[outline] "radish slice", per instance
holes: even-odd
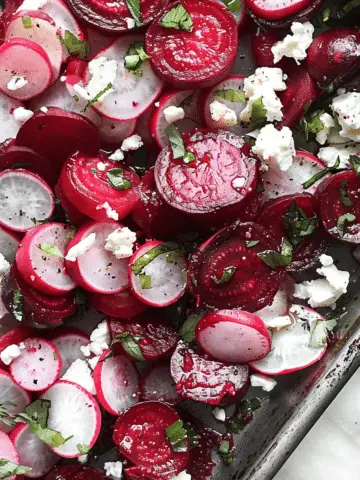
[[[264,188],[263,197],[264,201],[274,198],[283,197],[281,196],[306,192],[309,193],[314,194],[321,181],[321,179],[316,182],[309,188],[304,191],[303,183],[304,183],[318,173],[324,170],[325,166],[323,162],[309,152],[297,151],[291,167],[287,171],[282,171],[276,168],[270,166],[267,171],[262,173],[263,184]]]
[[[20,462],[18,453],[15,448],[13,443],[9,437],[6,433],[0,431],[0,458],[16,464],[19,465]],[[17,476],[11,476],[6,478],[6,480],[14,480],[19,477]]]
[[[12,232],[7,230],[0,225],[0,251],[9,263],[13,262],[15,258],[16,252],[20,242],[17,236],[15,236]]]
[[[11,42],[5,43],[0,46],[0,91],[12,98],[22,101],[28,100],[40,94],[48,88],[51,83],[53,76],[53,71],[51,63],[48,56],[43,48],[31,40],[20,38],[13,38]],[[27,82],[22,88],[18,88],[14,90],[8,88],[10,82],[14,83],[17,77],[24,77]]]
[[[180,404],[183,400],[178,394],[173,380],[170,373],[170,368],[168,362],[160,362],[150,367],[142,373],[139,386],[141,399],[143,401],[158,401],[176,405]]]
[[[38,392],[48,388],[56,382],[60,375],[62,364],[59,352],[53,344],[41,338],[29,338],[24,341],[25,347],[21,352],[21,355],[12,361],[10,367],[10,372],[15,382],[27,391],[31,391]]]
[[[150,127],[150,119],[155,109],[155,105],[151,105],[151,106],[137,118],[136,129],[136,133],[140,135],[145,146],[148,147],[154,146],[154,140],[151,135],[149,127]]]
[[[77,258],[75,262],[69,260],[65,260],[65,264],[70,276],[83,288],[89,291],[108,294],[117,293],[124,289],[128,281],[127,276],[128,258],[117,259],[113,253],[105,249],[105,245],[107,241],[107,237],[118,228],[122,228],[122,225],[113,221],[108,222],[92,222],[81,227],[69,244],[67,251],[67,255],[71,248],[88,237],[92,234],[96,234],[95,243],[88,250]]]
[[[19,272],[23,279],[32,287],[42,291],[47,294],[60,295],[73,290],[76,286],[75,282],[70,278],[65,269],[64,259],[64,255],[71,238],[74,233],[74,229],[69,224],[65,224],[53,222],[37,226],[25,235],[19,248],[16,255],[16,264]]]
[[[311,336],[308,326],[317,321],[325,321],[324,317],[314,310],[310,308],[299,305],[294,305],[290,308],[290,312],[293,324],[278,331],[273,331],[272,338],[272,348],[269,354],[263,359],[250,363],[251,368],[262,374],[269,375],[281,375],[291,373],[306,368],[320,360],[327,348],[327,344],[317,348],[309,347]]]
[[[272,0],[248,0],[247,3],[248,8],[252,11],[258,16],[267,20],[281,20],[289,16],[294,15],[300,12],[305,9],[312,4],[313,0],[284,0],[281,2],[275,2]]]
[[[89,301],[92,306],[103,313],[118,318],[129,318],[138,315],[148,309],[149,307],[133,296],[130,291],[127,289],[115,294],[109,295],[105,294],[91,293],[89,297]]]
[[[138,374],[136,368],[128,359],[121,355],[104,359],[111,351],[106,351],[101,357],[94,370],[94,379],[97,396],[101,404],[105,409],[109,413],[116,416],[123,412],[133,405],[138,402],[138,393],[139,389],[138,380]]]
[[[14,231],[24,232],[34,227],[33,218],[40,222],[49,218],[53,213],[55,205],[52,191],[48,185],[38,176],[24,170],[7,170],[0,173],[0,191],[2,192],[0,196],[0,224]]]
[[[186,282],[186,267],[187,263],[183,252],[180,251],[178,246],[158,241],[148,241],[135,252],[129,263],[129,276],[130,286],[133,293],[139,300],[151,306],[164,307],[176,302],[184,293]],[[145,266],[141,265],[145,259]]]
[[[18,131],[21,125],[22,124],[18,121],[14,119],[16,118],[12,115],[14,110],[19,107],[23,106],[22,103],[16,100],[12,99],[7,96],[0,93],[0,120],[2,127],[0,130],[0,142],[3,142],[8,139],[16,137]]]
[[[246,363],[260,359],[266,356],[271,348],[271,338],[262,319],[255,315],[247,312],[236,310],[220,310],[204,315],[201,319],[196,328],[196,339],[202,349],[212,357],[219,361],[237,364],[241,364]]]
[[[31,400],[30,394],[17,385],[12,378],[6,371],[0,370],[0,404],[4,405],[6,402],[10,402],[14,405],[7,405],[5,406],[7,413],[15,416],[20,413],[23,412],[25,407],[30,404]],[[0,431],[7,433],[13,430],[14,427],[12,427],[0,421]]]
[[[22,342],[26,339],[34,335],[35,330],[31,328],[23,326],[19,326],[12,329],[0,337],[0,352],[1,352],[11,345],[18,344]],[[8,366],[6,366],[0,359],[0,368],[5,369],[3,370],[8,370]]]
[[[104,144],[109,145],[121,145],[122,141],[131,136],[135,132],[137,121],[136,123],[136,119],[125,121],[121,121],[111,120],[105,117],[101,117],[102,122],[99,128],[99,134],[101,139]]]
[[[103,116],[113,120],[128,120],[135,119],[149,107],[155,100],[162,90],[163,84],[153,71],[149,61],[145,61],[142,66],[142,75],[138,76],[126,69],[123,60],[131,44],[135,42],[142,42],[144,37],[132,35],[127,35],[121,37],[116,40],[106,49],[100,52],[93,60],[101,57],[105,57],[109,60],[113,60],[117,61],[117,72],[115,81],[113,87],[115,91],[105,96],[101,102],[97,102],[93,107]],[[90,73],[87,69],[83,80],[90,81]]]
[[[26,477],[31,478],[38,478],[47,474],[60,459],[60,457],[53,452],[45,443],[40,440],[38,436],[31,432],[29,424],[19,424],[13,431],[10,436],[10,437],[13,442],[15,447],[19,453],[20,464],[32,468],[32,470],[26,474]]]
[[[51,341],[58,350],[62,361],[62,367],[60,375],[61,378],[74,362],[79,359],[86,360],[86,358],[80,348],[86,346],[90,341],[89,336],[79,329],[72,327],[66,327],[57,329],[51,337]]]
[[[72,437],[61,446],[52,450],[63,458],[75,458],[81,455],[78,448],[79,444],[87,445],[89,449],[93,447],[99,435],[101,427],[101,414],[98,405],[93,396],[84,389],[78,385],[67,381],[61,380],[49,389],[42,397],[51,401],[51,407],[49,411],[48,426],[53,429],[60,432],[64,438]]]

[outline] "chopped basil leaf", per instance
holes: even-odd
[[[140,4],[140,0],[126,0],[126,3],[129,10],[133,19],[134,19],[136,26],[139,27],[142,25],[142,21]]]
[[[179,104],[179,108],[183,108],[191,106],[194,96],[194,94],[191,94],[184,98],[184,100]]]
[[[167,254],[166,253],[166,257],[167,263],[173,263],[177,261],[182,255],[182,252],[178,250],[174,250],[176,251],[172,251]]]
[[[40,249],[48,255],[58,256],[59,257],[63,257],[63,255],[58,248],[54,245],[53,245],[45,243],[37,245],[39,249]]]
[[[21,322],[22,320],[23,322],[24,314],[24,301],[22,291],[16,288],[13,292],[13,298],[11,306],[12,313],[17,321]]]
[[[253,418],[253,412],[261,407],[261,402],[259,398],[254,398],[250,400],[248,399],[242,401],[238,404],[232,417],[228,420],[227,424],[227,428],[230,433],[239,434],[245,427]]]
[[[26,466],[18,465],[12,462],[2,458],[0,460],[0,479],[6,479],[15,475],[22,475],[32,471],[32,468]]]
[[[263,125],[266,120],[267,111],[264,106],[263,99],[261,98],[257,98],[252,105],[251,122],[254,127],[258,127]]]
[[[32,18],[28,16],[22,16],[22,23],[25,29],[30,29],[32,26]]]
[[[284,267],[290,265],[292,261],[293,245],[285,238],[282,239],[281,249],[280,253],[272,250],[268,250],[257,254],[258,257],[271,268],[274,269],[278,267]]]
[[[53,358],[55,362],[56,361],[58,360],[58,356],[56,352],[54,350],[53,354]]]
[[[31,167],[32,165],[32,163],[30,162],[26,162],[22,163],[16,163],[12,164],[11,168],[13,169],[22,168]]]
[[[8,411],[7,407],[12,406],[12,407],[16,407],[17,405],[11,402],[7,401],[0,403],[0,424],[2,424],[7,426],[12,427],[16,426],[16,423],[13,417]]]
[[[184,428],[186,429],[189,445],[189,449],[192,450],[198,447],[199,445],[199,436],[193,427],[189,422],[185,422],[184,424]]]
[[[26,407],[25,407],[24,411],[27,416],[33,421],[35,421],[41,425],[42,427],[46,427],[51,406],[51,401],[44,399],[38,399],[32,403]]]
[[[113,347],[116,343],[120,343],[122,347],[125,351],[127,353],[137,361],[146,361],[139,346],[138,341],[146,337],[138,335],[133,335],[129,332],[125,332],[120,334],[116,335],[111,345]]]
[[[313,233],[316,228],[318,224],[318,218],[315,214],[313,217],[309,218],[303,210],[299,207],[297,205],[295,201],[292,201],[289,208],[285,214],[282,219],[284,228],[287,234],[287,236],[294,248],[298,248],[302,242],[305,237],[309,236]]]
[[[335,171],[339,168],[340,162],[340,158],[338,157],[334,165],[330,167],[327,167],[319,172],[318,172],[312,177],[302,184],[305,190],[309,188],[329,173]]]
[[[97,170],[96,169],[92,167],[91,169],[90,167],[90,172],[94,174],[98,173],[97,172]]]
[[[337,225],[337,231],[340,237],[344,237],[346,228],[347,228],[347,223],[351,223],[355,221],[356,221],[356,216],[352,214],[348,213],[342,215],[338,218]]]
[[[139,275],[146,266],[152,261],[159,256],[163,254],[175,251],[181,251],[178,244],[171,242],[165,242],[149,250],[143,255],[135,260],[135,262],[131,265],[132,271],[135,275]]]
[[[91,448],[90,446],[85,444],[79,444],[81,443],[77,444],[78,451],[82,454],[80,455],[85,455],[89,452]]]
[[[183,340],[189,342],[189,343],[194,341],[195,339],[195,330],[197,325],[201,319],[203,317],[204,313],[198,313],[200,314],[195,314],[191,315],[186,319],[179,332]]]
[[[349,161],[355,171],[358,177],[359,175],[360,177],[360,157],[356,155],[352,155],[349,157]]]
[[[65,47],[70,55],[75,56],[81,59],[85,59],[88,53],[88,45],[85,40],[81,40],[71,32],[69,30],[65,30],[64,37],[59,36],[59,39]]]
[[[142,68],[143,62],[150,58],[144,49],[144,44],[140,42],[133,42],[129,47],[125,55],[124,60],[124,65],[126,69],[131,71],[140,77],[142,74]]]
[[[259,243],[259,240],[245,240],[245,241],[247,248],[251,248],[255,246]]]
[[[140,285],[142,289],[151,289],[152,287],[152,277],[143,273],[142,272],[139,276]]]
[[[240,90],[230,89],[224,89],[220,90],[216,90],[215,92],[215,96],[219,97],[233,103],[245,103],[246,101],[245,95],[244,91]]]
[[[230,442],[227,440],[223,440],[220,445],[218,451],[223,462],[228,466],[232,464],[233,462],[233,456],[230,450]]]
[[[350,0],[349,2],[345,4],[339,12],[337,12],[337,17],[341,19],[342,18],[346,16],[350,13],[356,8],[360,6],[360,0]]]
[[[117,190],[127,190],[131,188],[132,184],[130,180],[124,178],[124,170],[121,168],[113,168],[109,170],[106,173],[107,178],[111,187]]]
[[[191,152],[186,152],[184,156],[184,163],[188,164],[191,163],[196,160],[196,159],[195,155]]]
[[[236,271],[236,267],[234,266],[231,266],[224,268],[221,278],[218,278],[215,276],[212,277],[213,282],[217,285],[221,285],[228,282],[232,277]]]
[[[178,129],[174,124],[170,124],[165,130],[165,132],[169,140],[171,147],[174,159],[184,158],[185,154],[186,154],[184,142],[182,137],[181,134]]]
[[[222,0],[224,4],[228,7],[231,12],[239,12],[241,9],[241,1],[239,0]]]
[[[322,121],[320,120],[320,116],[322,112],[317,112],[314,114],[309,118],[304,117],[302,120],[302,125],[307,141],[309,137],[309,133],[316,135],[320,132],[324,130],[324,125]]]
[[[178,420],[165,429],[167,439],[170,441],[171,447],[174,452],[187,452],[187,432],[185,428],[183,428],[184,423],[180,420]]]
[[[73,100],[74,98],[75,102],[78,102],[79,100],[79,96],[78,95],[74,95]]]
[[[313,102],[311,101],[310,101],[306,103],[303,108],[304,109],[304,113],[306,114],[310,108]]]
[[[326,8],[322,13],[322,20],[325,24],[330,18],[331,12],[331,9],[330,8]]]
[[[341,201],[344,206],[349,207],[353,206],[354,204],[350,198],[349,197],[347,191],[348,180],[346,179],[344,179],[341,183],[340,187],[339,188],[339,192]]]
[[[159,23],[161,27],[169,28],[173,28],[178,30],[182,30],[188,32],[192,32],[194,24],[191,16],[187,10],[185,9],[181,3],[179,3],[171,9],[161,18]]]
[[[34,422],[30,422],[30,431],[36,435],[37,435],[39,439],[48,445],[53,448],[57,448],[66,443],[72,436],[65,438],[58,432],[48,427],[43,428],[39,423]]]
[[[84,111],[86,111],[86,109],[92,107],[106,92],[113,88],[113,85],[114,84],[110,83],[101,91],[91,100],[87,103],[83,110]]]
[[[260,193],[265,191],[265,189],[263,185],[262,184],[258,184],[255,190],[256,192]]]
[[[321,348],[326,344],[327,340],[327,334],[333,330],[337,326],[337,322],[336,318],[331,320],[317,320],[312,323],[310,329],[310,334],[309,347],[316,348]]]
[[[78,229],[74,228],[72,229],[66,234],[65,238],[69,240],[73,238],[77,230]]]

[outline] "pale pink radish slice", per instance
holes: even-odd
[[[97,396],[102,406],[111,414],[117,416],[138,402],[139,380],[137,370],[130,360],[121,355],[118,355],[105,359],[111,351],[106,351],[101,357],[94,370],[94,379]]]
[[[156,141],[158,145],[161,149],[169,145],[169,140],[165,131],[169,124],[166,119],[164,112],[167,108],[173,106],[183,108],[186,116],[181,120],[176,121],[175,124],[181,133],[187,133],[195,129],[200,127],[199,102],[199,92],[195,92],[195,90],[177,90],[175,91],[168,92],[161,96],[159,100],[159,107],[154,109],[150,122],[150,131],[151,135]]]
[[[230,363],[241,364],[260,359],[266,356],[271,348],[271,338],[262,319],[254,314],[238,310],[219,310],[207,314],[202,317],[196,328],[196,339],[203,350],[217,360]]]
[[[89,291],[108,294],[117,293],[123,290],[128,282],[127,274],[128,262],[128,258],[117,259],[113,253],[105,249],[108,236],[117,229],[122,227],[122,225],[113,221],[107,222],[92,222],[87,224],[80,228],[68,246],[67,255],[71,248],[92,234],[96,235],[94,244],[84,253],[77,258],[75,262],[70,260],[65,260],[65,264],[68,271],[72,278],[83,288]]]
[[[290,315],[293,323],[289,326],[279,330],[273,331],[272,338],[272,348],[270,352],[267,356],[260,360],[250,363],[251,367],[258,372],[267,375],[279,375],[291,373],[306,368],[320,360],[327,348],[327,342],[318,347],[310,347],[311,337],[311,329],[316,323],[325,321],[324,317],[314,310],[310,308],[299,305],[293,305],[290,309]]]
[[[148,305],[159,307],[164,307],[176,302],[184,293],[186,281],[186,272],[187,264],[184,252],[181,251],[179,245],[157,241],[148,241],[137,250],[131,258],[129,264],[129,279],[132,292],[139,300]]]
[[[0,46],[0,91],[12,98],[22,101],[29,100],[45,91],[52,82],[53,74],[52,66],[48,56],[43,48],[33,41],[23,38],[13,38],[11,42],[7,42]],[[13,88],[12,84],[19,78],[24,79],[28,82],[23,86],[15,90],[9,89],[9,85]]]
[[[137,122],[136,123],[136,119],[125,121],[121,121],[111,120],[105,117],[101,117],[102,122],[99,128],[99,134],[101,139],[104,144],[112,146],[119,146],[124,140],[132,135],[135,131]]]
[[[290,301],[292,297],[294,291],[294,287],[295,283],[293,278],[288,274],[287,274],[284,281],[282,283],[271,304],[254,313],[262,319],[267,327],[272,325],[274,323],[274,319],[287,316],[288,311],[290,306]]]
[[[34,219],[40,222],[49,218],[53,213],[55,205],[52,191],[48,185],[36,174],[23,170],[6,170],[0,173],[0,224],[14,231],[24,232],[34,227]]]
[[[153,113],[155,109],[155,105],[151,105],[148,109],[139,116],[136,123],[136,133],[140,135],[145,146],[153,146],[154,140],[151,135],[150,128],[150,120]]]
[[[62,61],[62,57],[63,47],[57,35],[57,29],[55,24],[51,17],[41,12],[23,10],[14,15],[6,30],[5,41],[8,42],[15,38],[19,37],[28,39],[34,42],[43,48],[47,54],[51,63],[53,71],[52,82],[53,82],[58,78]],[[29,18],[28,23],[24,22],[23,17]],[[33,80],[29,79],[29,83]]]
[[[20,242],[18,237],[14,235],[11,231],[6,230],[4,227],[0,226],[0,251],[8,262],[12,263],[15,258],[16,252]]]
[[[80,348],[86,346],[90,341],[89,336],[79,329],[66,327],[55,332],[51,339],[52,342],[59,351],[62,362],[62,368],[59,376],[63,376],[70,367],[72,363],[79,359],[86,360],[85,356],[82,352]]]
[[[170,367],[168,362],[158,362],[143,372],[140,381],[140,390],[141,400],[146,401],[157,401],[164,402],[176,405],[182,402],[183,398],[178,395],[175,384],[170,373]]]
[[[263,197],[265,202],[266,201],[273,198],[277,198],[286,195],[307,192],[313,194],[317,188],[322,179],[321,179],[308,189],[304,190],[303,184],[316,174],[324,170],[325,166],[316,156],[304,151],[297,151],[296,156],[290,169],[283,171],[273,168],[270,165],[268,170],[262,174],[264,190]]]
[[[73,234],[74,230],[72,226],[67,224],[51,222],[46,224],[37,226],[27,233],[23,239],[16,255],[16,264],[22,278],[32,287],[42,291],[47,294],[60,295],[70,291],[76,287],[75,283],[67,273],[65,269],[64,258],[65,252]]]
[[[56,347],[50,342],[41,338],[29,338],[24,341],[25,347],[21,352],[21,355],[12,361],[10,367],[10,372],[15,382],[24,389],[28,391],[38,392],[50,387],[59,378],[62,365],[60,354]]]
[[[19,465],[19,461],[20,463],[18,452],[17,452],[13,443],[9,437],[6,433],[0,431],[0,458],[6,460],[15,464]],[[19,477],[15,476],[11,476],[6,478],[6,480],[14,480]]]
[[[12,378],[6,371],[0,370],[0,405],[5,409],[8,414],[13,415],[23,412],[24,408],[31,402],[31,397],[28,392],[24,390],[18,385],[16,384]],[[0,431],[7,433],[11,431],[14,427],[5,424],[4,422],[0,421]],[[10,404],[6,404],[6,402],[10,402]]]
[[[107,94],[102,101],[96,103],[94,107],[98,112],[109,119],[118,120],[128,120],[135,119],[149,107],[156,99],[163,87],[163,82],[157,77],[153,71],[149,61],[145,61],[142,66],[142,75],[138,76],[130,72],[125,68],[123,60],[131,44],[135,42],[143,42],[143,37],[136,35],[124,35],[117,39],[106,49],[101,51],[94,59],[104,56],[109,60],[113,60],[117,61],[117,72],[115,81],[113,87],[115,91]],[[90,81],[90,73],[87,69],[83,80]]]
[[[94,445],[99,435],[101,427],[101,415],[99,407],[93,396],[80,386],[69,381],[61,380],[51,387],[42,397],[43,398],[51,401],[51,407],[49,411],[48,426],[53,429],[61,433],[64,438],[72,437],[59,447],[52,450],[63,458],[75,458],[81,455],[78,445],[85,445],[91,449]]]
[[[51,450],[38,436],[31,432],[29,424],[20,423],[13,431],[10,436],[19,455],[20,464],[30,467],[32,470],[26,474],[26,477],[31,478],[39,478],[48,473],[56,464],[61,458]]]
[[[21,125],[21,122],[17,121],[14,116],[13,113],[16,108],[23,106],[21,102],[10,98],[6,95],[0,94],[0,122],[2,126],[0,130],[0,144],[6,140],[11,138],[15,138],[19,129]]]

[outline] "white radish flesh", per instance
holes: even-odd
[[[12,263],[15,257],[16,252],[20,242],[18,238],[14,236],[11,232],[0,226],[0,251],[8,262]]]
[[[102,117],[102,123],[99,129],[100,138],[105,144],[118,146],[127,138],[131,136],[134,132],[136,127],[136,120],[120,121],[111,120],[105,117]]]
[[[23,412],[24,408],[31,402],[31,398],[29,394],[18,385],[14,381],[8,373],[0,370],[0,404],[4,404],[6,402],[10,402],[15,405],[8,405],[5,407],[7,412],[12,415],[15,415],[19,413]],[[0,422],[0,430],[6,433],[10,432],[14,428],[5,424]]]
[[[19,465],[19,458],[18,453],[15,448],[12,441],[6,433],[0,431],[0,458],[6,460],[15,464]],[[5,480],[15,480],[16,476],[10,476],[12,477],[7,477],[7,479]]]
[[[170,367],[168,363],[162,363],[160,364],[155,364],[150,371],[144,372],[140,382],[141,399],[145,401],[157,401],[164,402],[176,405],[182,402],[183,400],[178,394],[173,380],[170,373]]]
[[[86,360],[86,358],[79,348],[88,345],[89,341],[89,337],[84,333],[69,333],[61,334],[61,333],[52,339],[52,343],[55,345],[59,352],[62,360],[62,369],[60,375],[61,377],[69,369],[72,363],[79,359]]]
[[[0,141],[1,143],[8,139],[16,137],[16,135],[21,125],[19,121],[15,120],[13,113],[15,109],[23,106],[24,105],[20,102],[0,93],[0,124],[3,126],[0,130]]]

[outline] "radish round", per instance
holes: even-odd
[[[75,458],[81,455],[77,445],[82,444],[86,445],[90,448],[93,447],[99,435],[101,427],[101,413],[98,405],[93,396],[84,389],[78,385],[67,381],[61,380],[49,389],[42,397],[51,401],[51,407],[49,411],[48,426],[53,429],[60,432],[64,438],[73,437],[59,447],[51,449],[63,458]]]
[[[105,294],[91,293],[89,297],[89,302],[94,308],[107,315],[119,318],[129,318],[138,315],[148,309],[150,307],[139,300],[127,289],[115,294],[109,295]]]
[[[305,9],[312,4],[313,0],[283,0],[280,2],[272,0],[247,0],[247,4],[248,8],[258,16],[267,20],[281,20],[289,16],[294,15],[300,12]]]
[[[30,286],[50,295],[61,295],[74,289],[76,285],[66,271],[64,261],[64,256],[71,237],[75,233],[72,225],[52,222],[35,227],[25,235],[19,248],[16,255],[16,262],[17,268],[21,276]],[[58,250],[53,252],[54,248]]]
[[[10,41],[0,46],[0,91],[12,98],[22,101],[28,100],[40,94],[47,89],[51,83],[53,76],[53,69],[48,56],[43,48],[31,40],[20,38],[14,38]],[[15,77],[23,77],[27,80],[27,84],[22,87],[11,91],[8,87],[10,81],[14,81]]]
[[[113,145],[118,147],[125,139],[129,137],[135,132],[136,126],[136,119],[126,121],[116,120],[112,120],[105,117],[101,117],[102,122],[99,128],[99,134],[101,139],[104,144],[109,145]]]
[[[10,138],[15,138],[20,127],[21,123],[15,119],[14,115],[12,114],[15,109],[24,105],[18,101],[10,98],[6,95],[0,93],[0,120],[2,127],[0,130],[0,142],[4,142],[6,140]]]
[[[204,351],[217,360],[229,363],[241,364],[260,359],[267,355],[271,348],[271,338],[262,319],[254,314],[238,310],[220,310],[206,314],[202,317],[196,328],[196,340]]]
[[[24,411],[25,407],[30,404],[31,400],[30,394],[17,385],[12,378],[6,371],[0,370],[0,404],[4,404],[6,402],[10,402],[14,405],[6,405],[6,411],[11,415],[16,415]],[[0,431],[7,433],[11,431],[14,427],[9,426],[4,424],[5,423],[0,422]]]
[[[20,242],[18,237],[14,235],[11,231],[6,230],[4,227],[0,226],[0,251],[7,261],[11,263],[14,261],[17,250]]]
[[[13,443],[9,437],[6,433],[0,431],[0,458],[16,464],[19,465],[19,456],[17,451]],[[11,477],[6,477],[6,480],[14,480],[19,477],[17,476],[9,476]]]
[[[0,224],[14,231],[24,232],[34,227],[33,218],[37,221],[42,221],[48,219],[53,213],[55,205],[52,191],[48,185],[37,175],[24,170],[7,170],[0,173]]]
[[[80,348],[88,345],[90,341],[88,336],[82,330],[72,327],[66,327],[57,329],[51,337],[51,341],[58,350],[62,361],[62,368],[59,376],[62,377],[74,362],[79,359],[86,360],[86,358]]]
[[[18,344],[22,342],[26,339],[30,337],[34,336],[35,330],[29,327],[26,327],[21,325],[14,328],[8,331],[0,337],[0,353],[8,347],[14,344]],[[7,370],[8,368],[0,359],[0,368]],[[12,289],[14,291],[14,285]]]
[[[176,405],[180,404],[184,399],[178,395],[175,385],[170,373],[170,367],[167,361],[165,362],[158,362],[145,370],[142,374],[139,385],[141,400],[146,401],[158,401]]]
[[[111,351],[106,351],[101,357],[94,370],[94,379],[97,396],[101,404],[105,409],[109,413],[117,416],[139,401],[138,400],[138,394],[139,390],[137,370],[130,360],[121,355],[117,355],[104,360]]]
[[[135,252],[129,263],[129,276],[130,286],[133,293],[140,301],[151,306],[164,307],[176,302],[183,295],[186,284],[186,270],[187,264],[184,252],[179,251],[179,246],[168,244],[158,241],[148,241]],[[143,267],[141,267],[144,258],[147,264]],[[149,255],[151,260],[147,262]],[[175,254],[174,259],[170,258]]]
[[[26,477],[31,478],[38,478],[47,474],[60,459],[60,457],[51,450],[38,436],[31,432],[29,424],[25,424],[21,423],[14,429],[10,436],[19,455],[20,464],[32,468],[32,470],[26,474]]]

